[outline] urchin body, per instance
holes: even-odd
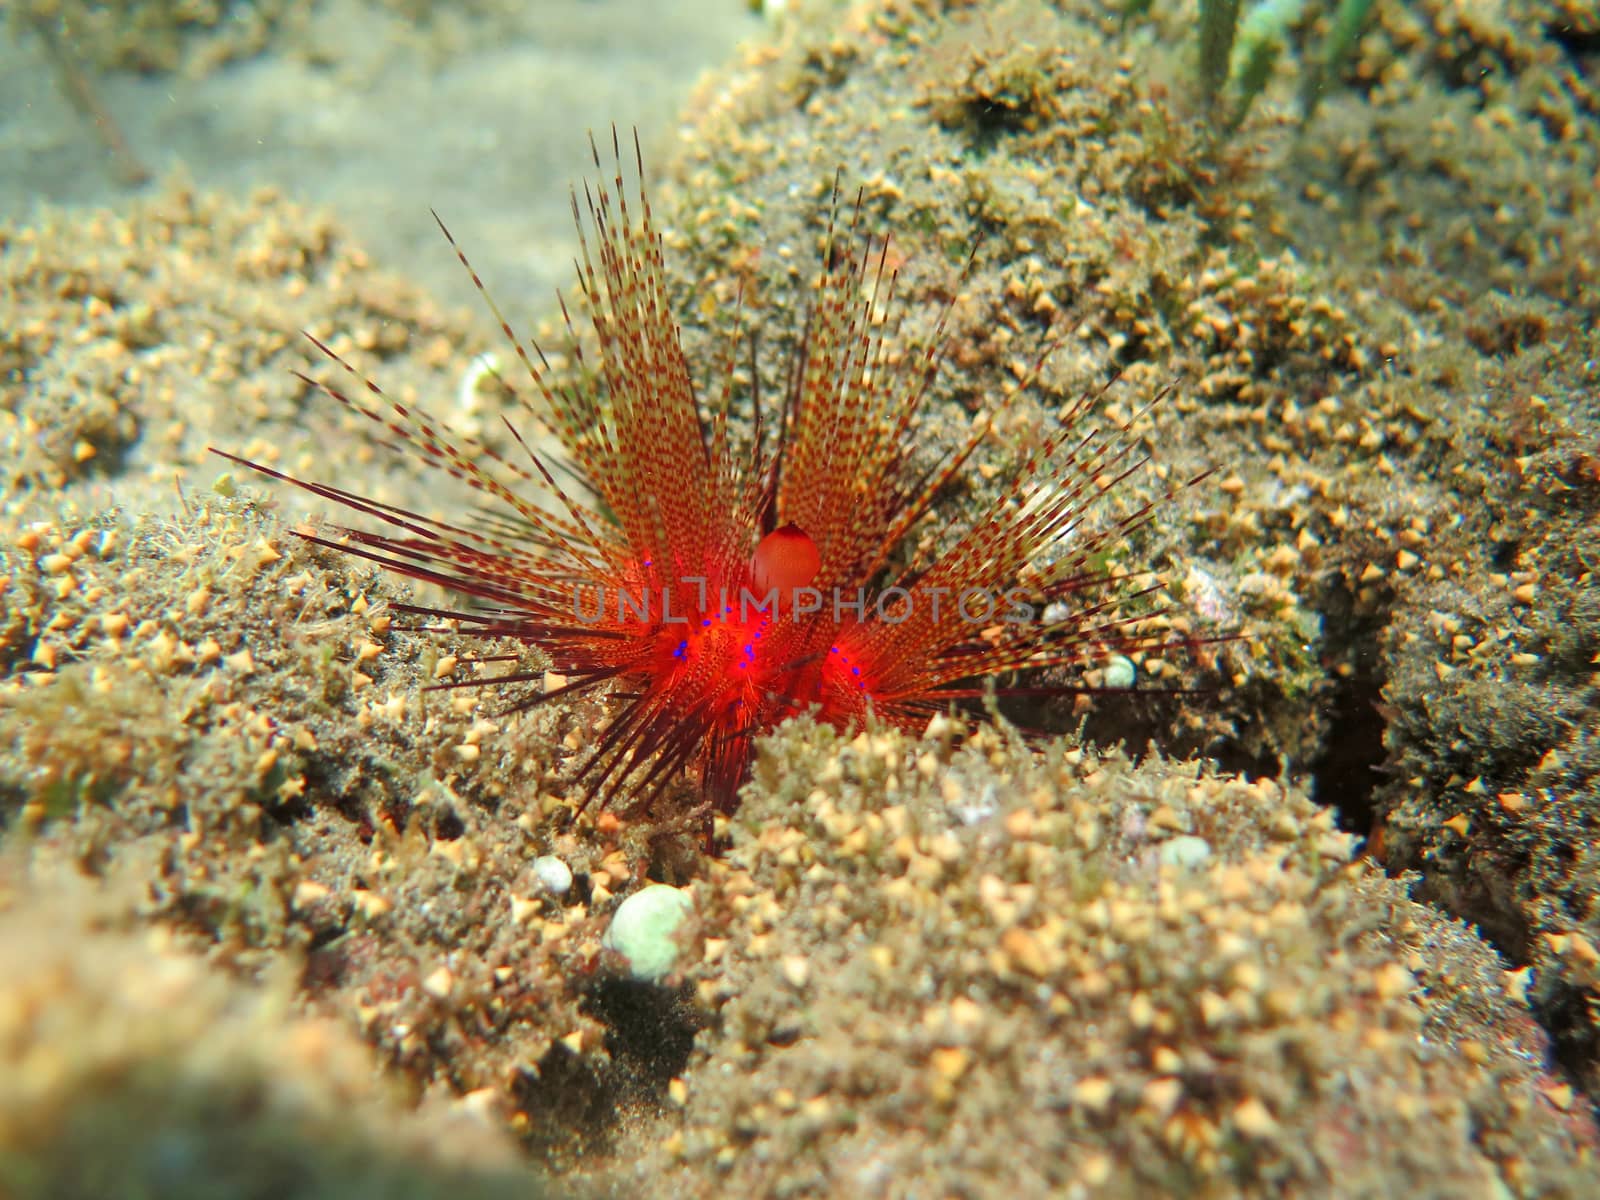
[[[753,446],[737,446],[727,424],[735,389],[730,367],[716,403],[703,412],[668,302],[662,249],[639,166],[638,215],[630,211],[620,171],[573,202],[580,243],[578,274],[589,330],[582,338],[563,301],[580,383],[561,384],[542,350],[517,338],[458,247],[457,254],[492,308],[528,383],[519,398],[561,441],[570,485],[507,424],[521,452],[515,459],[449,431],[416,409],[394,402],[320,343],[316,344],[363,387],[354,397],[326,381],[306,381],[383,426],[426,466],[460,479],[502,511],[492,520],[444,521],[246,463],[376,520],[378,529],[347,529],[331,544],[463,598],[461,607],[409,610],[486,638],[510,637],[540,647],[563,684],[531,696],[521,707],[609,686],[611,711],[574,778],[593,795],[649,797],[687,770],[714,809],[731,810],[760,736],[799,711],[842,729],[874,717],[913,731],[953,705],[982,695],[986,678],[1025,669],[1074,666],[1170,643],[1122,607],[1130,589],[1094,566],[1109,543],[1149,517],[1154,503],[1097,526],[1086,521],[1095,504],[1145,461],[1126,428],[1090,426],[1090,395],[1073,402],[976,522],[934,551],[906,554],[905,542],[990,429],[982,424],[925,476],[912,477],[908,449],[941,357],[942,317],[926,352],[898,352],[888,251],[847,253],[830,217],[820,277],[773,432],[755,414]],[[482,683],[543,679],[533,670]]]

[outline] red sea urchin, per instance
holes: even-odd
[[[541,647],[564,685],[528,697],[519,708],[612,685],[610,717],[574,777],[592,795],[651,795],[688,768],[715,810],[730,811],[749,768],[755,739],[799,711],[841,728],[875,717],[913,731],[955,703],[982,696],[985,678],[1020,670],[1080,665],[1170,642],[1122,612],[1131,591],[1093,565],[1112,541],[1149,518],[1153,504],[1094,528],[1085,513],[1145,461],[1126,429],[1088,427],[1093,394],[1067,406],[1055,428],[972,526],[938,552],[895,555],[941,490],[988,434],[986,423],[921,478],[911,476],[909,442],[940,361],[944,317],[926,353],[897,357],[882,315],[894,298],[887,251],[844,252],[830,217],[826,252],[779,416],[765,431],[758,401],[748,449],[730,434],[731,353],[716,404],[704,415],[667,296],[662,246],[639,169],[638,214],[629,209],[614,130],[615,179],[572,195],[580,248],[578,274],[593,332],[588,359],[563,301],[581,383],[559,384],[544,351],[514,334],[459,248],[455,251],[494,312],[532,387],[520,400],[551,423],[570,464],[546,462],[506,423],[519,448],[518,462],[389,398],[319,341],[319,349],[363,385],[367,400],[305,377],[307,383],[380,424],[428,466],[463,481],[494,504],[498,517],[448,522],[222,455],[363,514],[386,531],[342,529],[339,541],[306,536],[465,598],[462,608],[398,607],[486,639],[509,638]],[[540,680],[543,671],[470,681],[469,685]],[[1074,689],[996,687],[1000,694]],[[855,240],[859,201],[844,242]]]

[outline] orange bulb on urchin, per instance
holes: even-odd
[[[734,355],[726,355],[715,401],[702,407],[667,296],[662,238],[651,214],[636,137],[637,208],[628,203],[614,130],[615,177],[574,194],[579,281],[591,330],[583,339],[563,301],[579,382],[561,383],[541,348],[515,335],[459,248],[455,251],[497,317],[518,366],[505,377],[530,413],[551,427],[567,462],[548,461],[509,425],[518,453],[503,454],[389,398],[319,341],[316,345],[362,386],[354,395],[327,381],[305,381],[380,424],[425,466],[464,481],[500,512],[445,521],[223,455],[349,508],[369,522],[333,538],[305,535],[457,596],[454,606],[394,606],[483,639],[509,639],[540,648],[562,686],[530,695],[514,707],[608,690],[608,716],[570,776],[589,798],[646,800],[682,777],[695,781],[709,810],[732,811],[759,738],[799,712],[842,729],[876,720],[917,733],[935,716],[986,694],[1072,692],[1074,686],[997,685],[992,677],[1099,663],[1112,655],[1173,646],[1170,635],[1123,609],[1134,589],[1096,566],[1105,550],[1184,483],[1131,513],[1096,525],[1086,520],[1097,502],[1146,460],[1126,428],[1090,424],[1091,394],[1070,405],[975,522],[922,553],[907,538],[992,428],[982,422],[931,471],[913,474],[909,447],[940,364],[943,317],[926,352],[898,355],[885,314],[894,301],[888,249],[852,251],[861,206],[841,237],[831,216],[821,268],[779,410],[766,421],[756,402],[750,437],[733,436]],[[469,681],[468,686],[541,681],[545,668]]]

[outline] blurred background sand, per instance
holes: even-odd
[[[475,0],[456,7],[328,0],[309,9],[290,4],[258,54],[248,52],[251,35],[224,28],[185,42],[175,73],[102,68],[96,60],[118,54],[88,30],[70,51],[152,177],[151,191],[173,172],[183,172],[198,188],[242,195],[268,184],[294,199],[328,207],[386,267],[403,271],[445,305],[472,303],[471,286],[433,224],[428,209],[436,209],[482,266],[493,262],[495,292],[516,312],[545,311],[551,288],[570,283],[571,226],[567,188],[587,164],[586,130],[637,125],[650,158],[673,138],[676,116],[700,72],[726,61],[739,41],[760,31],[763,21],[738,0],[700,0],[662,5],[648,0]],[[49,48],[19,11],[0,26],[0,218],[27,220],[38,203],[117,206],[136,190],[118,180],[114,161],[88,119],[68,102]]]

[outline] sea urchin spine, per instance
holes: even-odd
[[[341,529],[338,541],[308,536],[464,598],[460,608],[399,607],[479,636],[537,644],[565,685],[535,694],[518,707],[612,685],[610,718],[574,777],[592,795],[651,795],[688,768],[713,807],[729,811],[749,768],[755,739],[799,711],[842,728],[875,718],[914,731],[952,704],[982,695],[986,676],[1082,664],[1169,643],[1123,611],[1131,592],[1093,565],[1112,542],[1149,517],[1156,501],[1092,528],[1085,514],[1145,460],[1127,429],[1093,427],[1084,419],[1095,396],[1076,401],[974,524],[939,551],[906,554],[902,544],[990,429],[983,423],[934,470],[914,479],[908,446],[940,362],[944,317],[926,352],[899,357],[884,319],[896,285],[886,251],[844,252],[830,218],[826,253],[779,417],[743,450],[727,424],[734,377],[729,354],[717,402],[703,415],[667,296],[662,239],[651,215],[636,138],[637,214],[629,206],[613,130],[614,179],[572,196],[579,237],[578,276],[592,333],[587,357],[564,300],[561,307],[574,348],[576,383],[561,383],[542,349],[514,334],[448,231],[444,233],[496,316],[531,386],[520,402],[551,425],[570,463],[545,462],[507,422],[517,461],[390,398],[320,341],[316,346],[361,385],[350,393],[329,382],[305,382],[380,424],[428,466],[463,481],[499,509],[499,516],[449,522],[223,455],[360,513],[379,529]],[[542,670],[470,682],[537,681]]]

